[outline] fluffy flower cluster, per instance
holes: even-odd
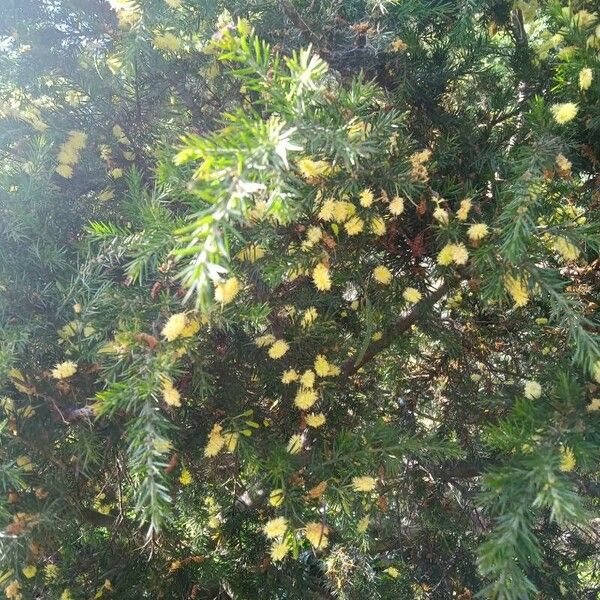
[[[59,163],[55,171],[62,177],[69,179],[73,174],[73,167],[79,162],[81,150],[85,148],[87,141],[87,134],[79,131],[72,131],[67,139],[61,146],[57,158]]]

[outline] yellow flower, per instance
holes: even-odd
[[[578,247],[565,237],[561,236],[557,236],[553,238],[552,248],[562,256],[563,260],[570,262],[575,260],[580,256],[580,251]]]
[[[77,150],[81,150],[86,146],[87,140],[87,134],[83,132],[79,131],[72,131],[69,138],[68,143],[71,147]]]
[[[489,233],[487,224],[483,223],[477,223],[479,224],[474,224],[469,227],[468,232],[468,236],[471,241],[475,241],[480,240],[486,237]]]
[[[310,369],[305,371],[303,375],[301,376],[300,381],[301,385],[306,388],[313,388],[315,380],[315,373],[311,370]]]
[[[168,52],[176,52],[182,47],[183,43],[181,39],[177,38],[174,34],[170,32],[165,32],[167,33],[156,35],[154,36],[153,41],[155,48]]]
[[[366,208],[370,207],[374,201],[374,195],[371,189],[366,188],[359,194],[359,199],[360,205]]]
[[[179,407],[181,406],[181,400],[179,391],[175,388],[170,380],[165,378],[163,382],[162,390],[163,398],[166,404],[170,406]]]
[[[322,413],[312,413],[307,415],[306,415],[305,419],[306,423],[309,427],[317,428],[322,426],[325,423],[326,419],[325,415]]]
[[[226,441],[222,434],[222,426],[215,424],[209,434],[209,437],[204,452],[204,457],[213,457],[217,455],[221,450],[225,444]]]
[[[369,526],[370,522],[370,518],[368,515],[363,517],[359,520],[357,524],[356,529],[358,533],[365,533],[367,530]]]
[[[308,158],[302,158],[296,163],[301,175],[309,182],[313,182],[328,175],[332,172],[332,168],[330,164],[324,160],[314,161]]]
[[[336,365],[330,364],[329,369],[328,375],[331,377],[335,377],[341,374],[341,368]]]
[[[356,208],[352,203],[345,201],[335,201],[333,207],[333,220],[338,223],[341,223],[345,221],[355,214]]]
[[[447,225],[449,221],[449,216],[448,212],[444,209],[438,206],[434,211],[433,214],[433,218],[443,225]]]
[[[527,399],[531,399],[531,400],[540,398],[542,392],[542,388],[538,381],[532,380],[527,380],[524,384],[524,395]]]
[[[186,325],[183,329],[180,335],[185,338],[191,337],[199,331],[200,327],[200,322],[196,319],[189,319]]]
[[[561,446],[560,451],[561,456],[561,460],[559,468],[561,472],[570,472],[574,470],[576,466],[576,458],[574,454],[572,449],[568,447]]]
[[[335,203],[333,199],[328,199],[322,205],[318,214],[319,219],[325,221],[332,221],[334,218],[335,207]]]
[[[364,227],[364,221],[358,217],[354,216],[345,223],[344,227],[348,235],[351,236],[357,235],[363,231]]]
[[[269,504],[274,507],[279,507],[283,503],[285,496],[283,489],[278,488],[271,491],[269,498]]]
[[[291,437],[287,445],[287,452],[294,455],[299,453],[301,451],[303,443],[301,435],[297,434],[291,435]]]
[[[383,337],[383,332],[381,331],[375,331],[371,337],[372,341],[374,341],[376,342],[382,339]]]
[[[224,434],[225,445],[227,452],[233,453],[236,449],[239,438],[239,433],[235,432],[229,432]]]
[[[449,265],[453,262],[458,265],[462,265],[466,263],[468,259],[468,252],[464,244],[446,244],[438,254],[437,261],[441,266],[445,266]]]
[[[28,565],[24,567],[23,566],[22,572],[25,577],[29,579],[33,578],[36,575],[37,571],[37,567],[34,565]]]
[[[77,371],[77,364],[72,361],[66,361],[55,365],[55,366],[51,373],[55,379],[65,379],[70,377],[74,375]]]
[[[593,398],[590,403],[591,404],[587,405],[586,409],[588,412],[592,412],[599,411],[600,409],[600,398]]]
[[[325,356],[321,354],[316,356],[314,363],[314,367],[316,374],[320,377],[325,377],[329,375],[330,365]]]
[[[110,188],[106,188],[100,192],[97,197],[98,201],[103,202],[109,201],[110,200],[114,198],[114,192],[115,191]]]
[[[73,600],[73,596],[69,589],[67,588],[65,589],[64,589],[60,597],[60,600]]]
[[[283,340],[276,340],[271,346],[268,351],[269,357],[275,360],[279,359],[285,355],[289,349],[289,344]]]
[[[64,164],[62,163],[57,166],[56,171],[61,177],[68,179],[72,178],[73,174],[73,168],[68,164]]]
[[[325,264],[321,263],[314,268],[312,276],[315,287],[320,291],[327,291],[331,289],[331,281],[328,267]]]
[[[215,286],[214,295],[215,301],[221,303],[222,305],[229,304],[236,297],[240,290],[241,286],[239,281],[236,277],[232,277],[223,282],[219,283]]]
[[[377,482],[376,479],[370,476],[358,476],[352,478],[352,487],[354,491],[359,492],[369,492],[373,491],[376,487]]]
[[[123,175],[123,169],[119,168],[114,168],[109,171],[110,176],[114,179],[118,179],[122,177]]]
[[[285,385],[287,385],[294,381],[296,381],[299,377],[299,376],[298,372],[294,369],[289,369],[285,371],[284,371],[281,378],[281,382]]]
[[[164,337],[170,342],[175,340],[182,334],[185,329],[186,325],[186,317],[185,313],[176,313],[171,316],[167,321],[161,332]]]
[[[165,1],[169,7],[174,8],[178,8],[181,4],[182,0],[165,0]]]
[[[468,198],[461,200],[459,209],[456,214],[458,220],[465,221],[468,217],[469,212],[472,206],[472,201]]]
[[[406,43],[400,38],[396,38],[391,42],[390,47],[390,51],[398,53],[401,53],[405,51],[408,47]]]
[[[590,88],[592,81],[593,77],[593,73],[591,68],[585,68],[581,69],[579,73],[579,86],[581,90],[586,90]]]
[[[5,587],[4,591],[7,599],[12,600],[22,600],[22,594],[20,593],[21,589],[21,585],[18,580],[14,579]]]
[[[312,245],[313,245],[320,241],[324,232],[319,227],[315,226],[311,226],[307,231],[307,242]]]
[[[314,405],[318,398],[318,394],[313,388],[299,388],[295,398],[294,402],[297,407],[302,410],[306,410],[310,408]]]
[[[187,468],[183,468],[181,472],[179,479],[179,482],[184,486],[190,485],[193,481],[191,473]]]
[[[320,550],[325,549],[328,544],[328,536],[329,530],[323,523],[311,522],[306,524],[304,531],[304,534],[307,539],[315,549]]]
[[[313,305],[304,311],[301,322],[302,327],[305,328],[311,325],[316,319],[318,315],[317,309]]]
[[[514,307],[523,307],[527,305],[529,301],[529,295],[526,283],[520,276],[515,276],[507,275],[504,280],[505,288],[514,301]]]
[[[238,252],[235,256],[238,260],[246,261],[252,263],[256,262],[256,261],[265,256],[265,251],[260,245],[254,244],[250,244]]]
[[[578,109],[577,104],[570,102],[565,103],[561,103],[555,104],[551,107],[551,111],[555,121],[560,124],[563,124],[570,121],[577,115]]]
[[[394,196],[394,197],[389,204],[388,209],[391,214],[395,216],[398,216],[404,212],[404,202],[402,198],[398,196]]]
[[[373,276],[375,280],[379,283],[383,285],[388,285],[392,280],[392,274],[390,270],[386,267],[382,265],[378,265],[373,271]]]
[[[570,161],[560,152],[555,158],[555,162],[557,166],[559,171],[566,174],[570,173],[572,165],[571,161]]]
[[[464,244],[454,244],[452,250],[452,254],[453,262],[458,265],[463,265],[467,263],[468,257],[468,252]]]
[[[268,521],[263,527],[263,531],[265,535],[268,539],[271,539],[283,536],[287,530],[288,525],[286,517],[278,517]]]
[[[386,232],[386,225],[384,220],[381,216],[377,215],[372,218],[370,226],[372,233],[378,236],[383,236]]]
[[[413,304],[418,302],[422,299],[422,294],[416,289],[412,287],[407,287],[403,293],[403,297],[406,302]]]
[[[290,550],[290,548],[286,542],[280,541],[282,542],[276,542],[271,546],[270,555],[272,560],[276,562],[282,560],[287,555]]]
[[[274,343],[276,340],[275,336],[271,334],[265,334],[263,335],[258,337],[254,339],[255,344],[259,347],[263,347],[268,346]]]
[[[29,472],[33,471],[34,466],[32,462],[30,456],[22,455],[16,458],[16,465],[25,472]]]
[[[395,579],[399,577],[400,573],[398,569],[392,566],[391,566],[384,570],[389,576]]]

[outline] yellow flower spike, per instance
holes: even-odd
[[[281,561],[289,553],[290,549],[289,545],[285,542],[281,541],[282,542],[274,542],[270,549],[270,553],[271,559],[275,562]]]
[[[507,275],[504,280],[505,288],[514,301],[514,306],[517,308],[526,306],[529,301],[529,295],[528,288],[525,281],[521,277],[517,276]]]
[[[222,426],[215,424],[209,434],[208,440],[204,452],[204,456],[209,458],[217,455],[222,449],[226,442],[225,438],[222,434]]]
[[[352,489],[357,492],[370,492],[376,489],[377,480],[370,476],[358,476],[352,478]]]
[[[524,396],[528,399],[532,400],[540,398],[542,392],[542,388],[538,381],[532,380],[528,380],[524,382]]]
[[[568,122],[575,118],[578,112],[578,107],[576,103],[569,102],[563,103],[554,104],[550,109],[554,119],[558,124],[563,124]]]
[[[364,222],[360,217],[354,216],[347,221],[344,225],[345,230],[349,236],[354,236],[359,234],[363,231],[364,227]]]
[[[238,294],[241,288],[241,285],[239,281],[236,277],[231,277],[225,281],[215,285],[214,294],[215,301],[223,305],[230,304]]]
[[[321,354],[316,356],[314,363],[314,367],[316,374],[320,377],[328,377],[330,369],[330,365],[325,356]]]
[[[34,578],[37,572],[37,567],[34,565],[28,565],[24,567],[23,566],[22,572],[24,576],[28,579]]]
[[[326,548],[329,542],[328,538],[329,528],[322,523],[310,522],[305,525],[304,532],[305,537],[316,550],[322,550]]]
[[[268,354],[271,359],[277,360],[281,358],[286,354],[289,349],[289,345],[286,341],[282,340],[276,340],[269,349]]]
[[[271,491],[269,498],[269,504],[274,507],[278,507],[284,502],[285,496],[284,490],[280,488]]]
[[[571,448],[562,446],[560,449],[561,461],[559,467],[560,471],[565,472],[570,472],[574,470],[576,466],[576,457]]]
[[[418,302],[422,299],[422,294],[416,289],[412,287],[407,287],[403,293],[403,297],[405,301],[409,303],[414,304]]]
[[[381,216],[377,215],[372,218],[370,225],[371,231],[374,235],[380,237],[386,233],[386,225],[384,220]]]
[[[161,332],[163,336],[169,342],[173,341],[182,335],[186,327],[187,322],[185,313],[175,313],[167,321]]]
[[[51,372],[52,376],[56,379],[66,379],[74,375],[77,371],[77,364],[72,361],[67,361],[57,364]]]
[[[286,533],[288,527],[288,523],[286,517],[278,517],[268,521],[263,527],[263,531],[266,537],[270,539],[281,537]]]
[[[487,224],[483,223],[477,223],[479,224],[474,224],[470,226],[467,232],[468,237],[472,241],[479,241],[487,236],[489,232]]]
[[[179,477],[179,482],[184,486],[190,485],[193,481],[191,473],[187,468],[183,468]]]
[[[449,216],[448,212],[444,209],[438,206],[434,211],[433,214],[433,218],[441,224],[446,226],[449,222]]]
[[[392,280],[393,276],[391,272],[388,268],[383,265],[378,265],[373,271],[373,276],[375,280],[382,285],[389,285]]]
[[[315,372],[309,369],[310,370],[306,370],[300,378],[301,385],[305,388],[313,388],[315,381]]]
[[[322,426],[326,421],[326,416],[322,413],[313,413],[306,415],[305,419],[306,423],[309,427],[318,428]]]
[[[287,385],[299,379],[300,376],[299,376],[298,372],[294,369],[289,369],[285,371],[284,371],[281,378],[281,382],[285,385]]]
[[[461,201],[460,206],[456,214],[457,219],[460,221],[465,221],[468,217],[469,212],[472,206],[472,202],[470,198],[466,198]]]
[[[321,263],[314,268],[312,275],[312,277],[315,287],[320,291],[326,291],[330,290],[332,285],[328,268],[325,264]]]
[[[388,206],[388,210],[392,215],[397,216],[401,215],[404,211],[404,202],[402,198],[398,196],[394,196],[394,197],[391,201]]]
[[[579,73],[579,88],[584,91],[589,89],[591,85],[593,77],[593,73],[591,68],[586,67],[581,69]]]
[[[318,312],[315,306],[311,306],[305,310],[302,316],[301,322],[301,326],[304,328],[308,327],[314,323],[318,316]]]
[[[16,464],[21,470],[25,472],[29,472],[33,471],[34,466],[32,462],[30,456],[22,455],[16,458]]]
[[[295,398],[294,402],[297,408],[301,410],[305,410],[309,409],[314,405],[318,398],[318,393],[314,389],[301,387],[298,391]]]
[[[168,378],[164,378],[162,384],[162,390],[163,398],[166,404],[170,406],[177,407],[181,407],[181,399],[179,391],[173,386],[172,382]]]
[[[291,435],[291,437],[287,445],[287,452],[293,455],[297,454],[301,451],[303,443],[302,437],[298,434]]]
[[[373,204],[374,200],[374,194],[371,189],[366,188],[359,194],[359,202],[362,207],[367,208]]]
[[[370,518],[367,514],[366,516],[362,517],[357,523],[356,529],[358,533],[365,534],[370,524]]]

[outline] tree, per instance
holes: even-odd
[[[599,228],[598,164],[600,23],[592,3],[388,0],[339,2],[208,3],[197,0],[53,0],[13,3],[3,16],[1,77],[3,150],[0,237],[2,428],[2,582],[6,598],[473,598],[588,598],[596,597],[599,410],[600,354],[597,319]]]

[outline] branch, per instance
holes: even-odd
[[[425,314],[445,295],[451,285],[445,282],[440,287],[419,302],[406,314],[395,322],[384,336],[379,340],[371,343],[362,357],[355,355],[347,359],[342,363],[341,368],[344,377],[349,377],[353,375],[363,366],[371,360],[382,351],[390,346],[401,334],[405,332]]]

